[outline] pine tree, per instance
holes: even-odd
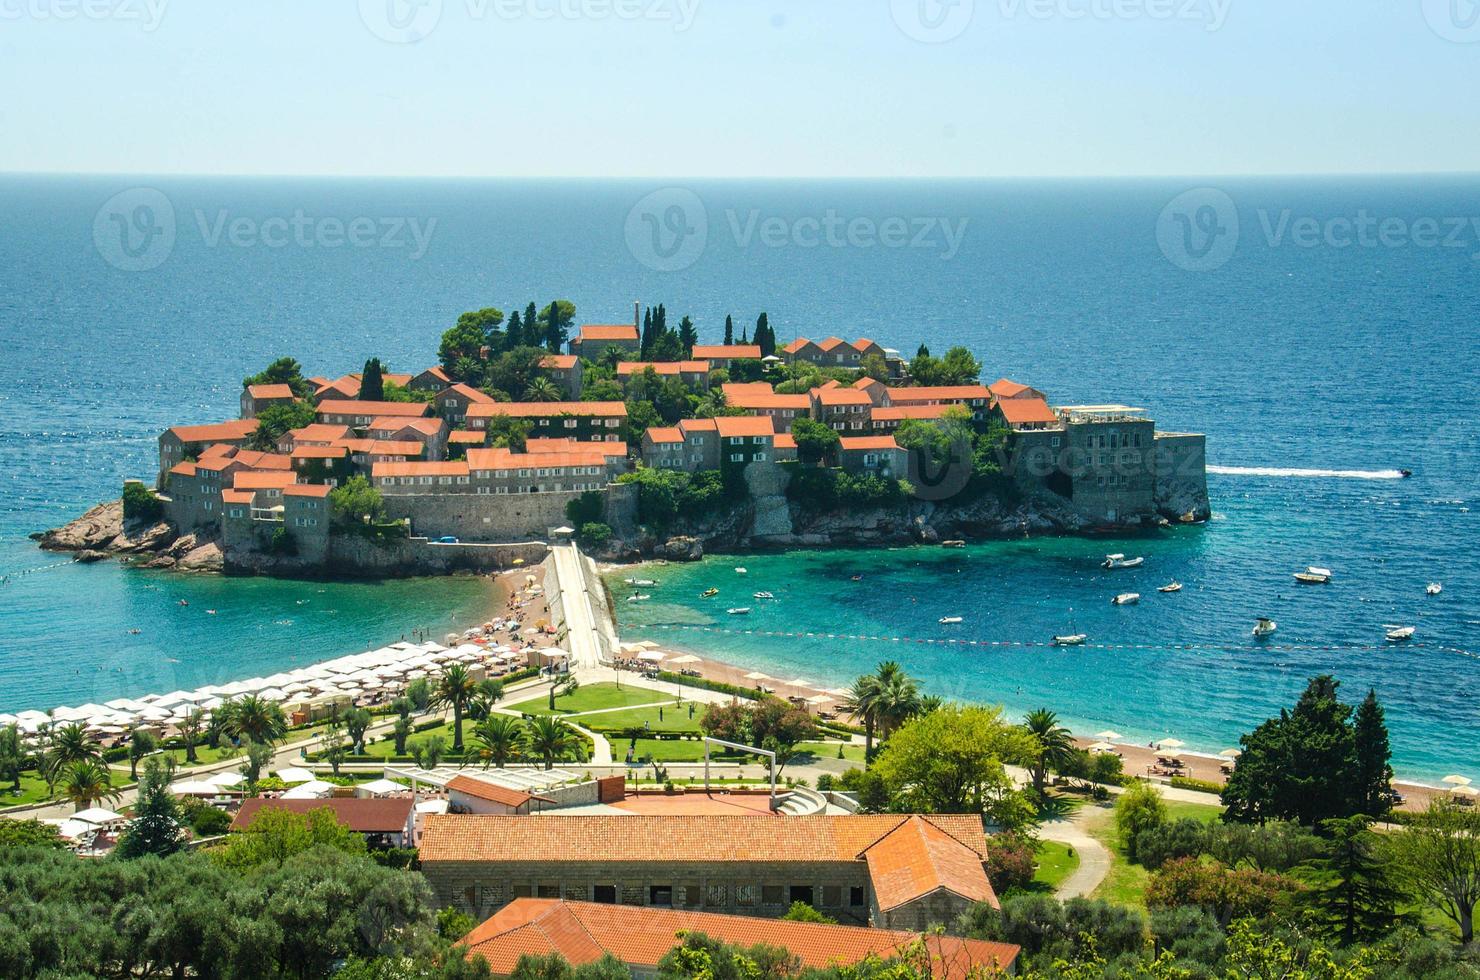
[[[1375,690],[1369,689],[1368,694],[1355,713],[1353,726],[1356,758],[1354,780],[1359,811],[1374,818],[1384,817],[1398,803],[1398,795],[1392,788],[1393,771],[1390,763],[1391,751],[1384,710],[1375,695]]]
[[[1331,839],[1328,855],[1313,864],[1323,880],[1313,894],[1318,926],[1323,933],[1347,945],[1381,939],[1390,933],[1398,917],[1397,907],[1402,894],[1390,881],[1385,864],[1378,854],[1376,837],[1369,829],[1370,819],[1363,814],[1347,818],[1326,820],[1321,826]]]
[[[121,858],[134,858],[152,855],[164,857],[182,850],[185,845],[185,835],[181,825],[181,810],[168,785],[169,777],[164,766],[157,759],[147,763],[138,790],[138,797],[133,810],[134,818],[120,839],[116,852]]]
[[[723,341],[724,345],[729,346],[734,344],[734,333],[733,320],[732,316],[727,314],[725,322]]]
[[[681,321],[678,333],[679,341],[684,353],[684,358],[692,357],[692,350],[698,340],[697,331],[689,316],[684,316]]]
[[[371,358],[364,366],[362,374],[359,401],[384,401],[384,389],[383,366],[378,358]]]

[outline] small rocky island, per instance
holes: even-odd
[[[573,535],[592,553],[609,560],[696,559],[709,550],[908,543],[1134,529],[1203,521],[1209,516],[1203,435],[1160,431],[1145,411],[1126,405],[1054,405],[1044,391],[1007,379],[982,385],[980,363],[963,347],[936,357],[922,345],[911,359],[869,340],[797,338],[780,347],[765,313],[737,338],[727,320],[722,344],[702,344],[689,317],[669,328],[665,307],[636,308],[633,323],[573,326],[574,306],[559,301],[509,316],[494,307],[464,314],[443,336],[438,364],[415,373],[395,373],[373,357],[361,372],[336,378],[305,377],[297,361],[285,357],[244,381],[237,419],[172,427],[160,436],[158,473],[64,527],[35,535],[42,548],[75,552],[85,562],[115,554],[144,567],[246,574],[371,577],[495,570],[539,558],[550,539]]]

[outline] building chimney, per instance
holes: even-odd
[[[641,325],[641,306],[640,301],[634,301],[634,327],[640,329]]]

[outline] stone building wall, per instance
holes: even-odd
[[[410,518],[413,534],[434,539],[448,535],[470,542],[494,542],[544,539],[551,528],[567,524],[566,503],[581,497],[577,491],[527,494],[488,495],[478,494],[425,494],[385,495],[387,514],[393,519]]]

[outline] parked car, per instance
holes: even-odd
[[[439,538],[436,543],[443,544],[459,544],[459,539],[454,536],[444,536]]]

